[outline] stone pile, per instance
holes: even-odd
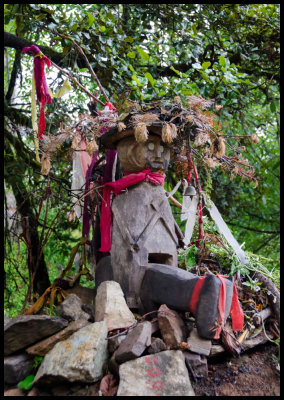
[[[55,396],[74,395],[108,395],[127,396],[149,396],[153,395],[170,396],[195,396],[190,380],[208,376],[207,359],[212,350],[212,342],[199,337],[194,323],[194,319],[170,309],[164,303],[159,310],[143,318],[135,316],[128,307],[119,284],[113,281],[104,281],[98,288],[94,306],[87,308],[75,294],[70,294],[57,309],[58,317],[45,315],[20,316],[10,320],[5,317],[4,326],[4,348],[5,354],[4,367],[5,395],[51,395]],[[33,386],[29,391],[16,388],[18,382],[30,374],[35,374]],[[43,360],[37,371],[33,368],[35,356],[42,356]],[[96,311],[88,313],[84,311],[93,307]]]

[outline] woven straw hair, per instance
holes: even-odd
[[[145,123],[139,123],[135,126],[134,131],[134,135],[136,139],[137,142],[142,143],[146,142],[148,138],[148,131],[147,127]]]

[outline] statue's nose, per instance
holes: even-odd
[[[156,145],[155,148],[155,157],[160,158],[162,154],[162,150],[160,145]]]

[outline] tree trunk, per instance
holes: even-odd
[[[12,188],[16,201],[17,209],[20,214],[28,224],[27,238],[31,246],[29,250],[29,266],[31,274],[35,271],[38,258],[40,251],[40,246],[35,217],[31,203],[29,194],[25,186],[21,177],[16,177],[14,173],[12,173],[12,168],[14,169],[17,162],[15,158],[11,147],[6,140],[5,143],[6,158],[5,173],[5,180]],[[39,261],[33,284],[33,291],[41,295],[50,284],[50,282],[46,265],[43,254],[42,254]]]

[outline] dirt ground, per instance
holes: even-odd
[[[273,355],[278,356],[278,348],[273,344],[268,343],[250,350],[244,353],[239,358],[219,356],[219,358],[214,360],[208,360],[208,379],[197,379],[195,383],[192,378],[192,383],[196,396],[280,396],[280,374],[276,368],[276,363],[273,359]]]

